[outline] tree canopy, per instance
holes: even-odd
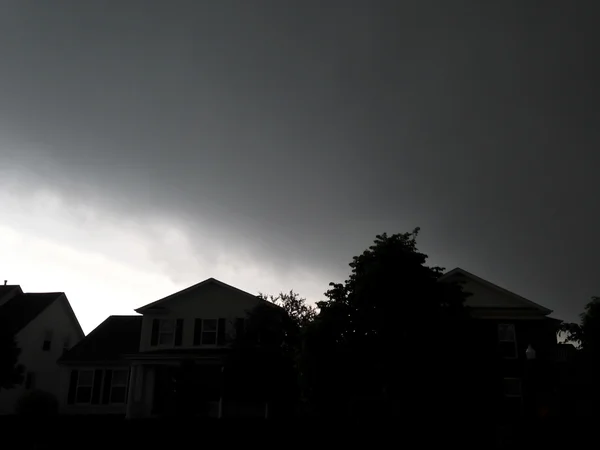
[[[327,300],[318,303],[320,312],[308,329],[306,346],[313,398],[324,407],[341,409],[337,413],[356,410],[371,411],[369,404],[373,402],[384,403],[396,395],[399,384],[412,383],[421,378],[417,362],[424,347],[430,356],[433,351],[441,355],[439,335],[445,321],[463,318],[465,295],[458,284],[438,282],[444,269],[426,265],[427,256],[417,249],[418,228],[409,233],[377,235],[374,244],[350,262],[351,273],[344,283],[330,283],[330,289],[325,293]],[[411,361],[408,371],[404,361]]]
[[[590,354],[597,354],[600,347],[600,297],[594,296],[591,300],[585,307],[584,311],[580,316],[581,320],[579,324],[575,323],[563,323],[560,329],[566,341],[575,344],[583,351]]]

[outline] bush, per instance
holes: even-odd
[[[31,390],[33,391],[28,391],[21,395],[17,401],[15,408],[16,415],[31,417],[41,417],[56,416],[58,413],[58,402],[56,398],[53,394],[40,390]]]

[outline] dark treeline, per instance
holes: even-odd
[[[478,355],[477,340],[468,339],[472,331],[464,303],[467,295],[458,284],[437,282],[444,269],[426,265],[427,256],[417,250],[417,229],[410,233],[377,236],[372,246],[351,260],[349,278],[343,282],[331,283],[325,299],[312,308],[299,294],[292,291],[274,296],[261,296],[267,301],[250,314],[244,335],[235,342],[230,364],[246,364],[253,367],[252,390],[257,396],[266,395],[274,400],[280,413],[292,413],[315,417],[342,418],[359,421],[371,421],[389,417],[422,416],[432,417],[455,413],[458,407],[466,412],[475,407],[476,397],[469,397],[466,387],[477,383],[472,375],[474,358]]]

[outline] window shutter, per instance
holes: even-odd
[[[236,320],[235,327],[236,339],[238,339],[242,336],[244,331],[245,319],[243,318],[237,318]]]
[[[174,345],[177,346],[181,346],[182,344],[182,336],[184,319],[177,319],[176,322],[175,338]]]
[[[152,322],[151,339],[151,346],[156,346],[158,345],[159,325],[159,319],[154,318]]]
[[[70,378],[68,395],[67,402],[69,404],[74,404],[75,402],[76,391],[78,378],[78,370],[74,368],[71,372]]]
[[[127,377],[127,384],[125,398],[125,404],[127,404],[129,400],[129,394],[131,378],[131,368],[128,368]],[[156,384],[156,381],[155,382]]]
[[[194,337],[193,344],[196,345],[200,345],[201,343],[202,327],[202,319],[198,318],[196,318],[194,324]]]
[[[94,378],[92,394],[91,403],[94,404],[100,404],[100,396],[102,383],[103,373],[103,369],[96,369],[94,373]]]
[[[226,332],[226,322],[225,318],[219,318],[218,320],[217,335],[217,345],[223,345],[225,344]]]
[[[109,404],[110,402],[111,383],[112,379],[112,370],[108,368],[105,372],[103,387],[102,398],[102,404]]]

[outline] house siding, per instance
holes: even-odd
[[[61,380],[59,406],[59,413],[66,415],[125,415],[127,407],[127,402],[120,404],[109,404],[102,403],[107,386],[102,382],[98,396],[98,404],[86,403],[87,404],[69,403],[69,396],[71,381],[71,375],[73,371],[92,370],[102,370],[105,374],[108,369],[112,371],[119,370],[126,370],[129,374],[131,371],[130,365],[122,363],[113,365],[112,364],[97,364],[69,366],[61,366]],[[131,381],[129,376],[127,387],[128,392]],[[129,396],[127,392],[126,399]]]
[[[152,323],[154,319],[183,319],[183,326],[181,346],[176,347],[181,349],[194,348],[194,322],[195,318],[212,319],[224,318],[226,326],[225,336],[231,336],[235,329],[235,319],[241,317],[245,317],[250,310],[260,302],[258,298],[217,285],[210,284],[181,294],[165,303],[165,313],[159,313],[148,311],[144,313],[140,341],[140,348],[142,352],[166,348],[174,348],[174,346],[151,346]]]
[[[468,351],[463,353],[465,360],[455,366],[460,373],[456,378],[461,385],[459,389],[465,393],[462,403],[463,407],[469,404],[468,410],[475,411],[478,417],[495,418],[501,420],[510,419],[503,411],[502,407],[504,400],[503,382],[505,378],[516,378],[521,379],[523,407],[522,412],[526,413],[528,397],[531,398],[530,386],[534,375],[536,387],[543,391],[551,380],[538,378],[540,373],[551,374],[557,344],[555,332],[555,322],[550,319],[541,318],[536,320],[498,320],[474,319],[467,324],[467,334],[462,338],[462,342],[469,346]],[[515,324],[517,351],[517,358],[504,358],[499,351],[498,324]],[[536,361],[528,361],[525,352],[529,344],[536,350]]]
[[[53,394],[60,402],[61,377],[60,368],[56,361],[63,352],[64,340],[68,335],[71,347],[83,338],[81,331],[70,315],[67,297],[63,296],[50,305],[28,324],[17,334],[16,339],[21,351],[19,358],[19,363],[24,365],[26,372],[33,372],[35,377],[33,387]],[[12,414],[18,399],[26,390],[24,384],[11,389],[0,391],[0,414]],[[42,346],[47,329],[52,332],[51,347],[49,351],[43,351]]]

